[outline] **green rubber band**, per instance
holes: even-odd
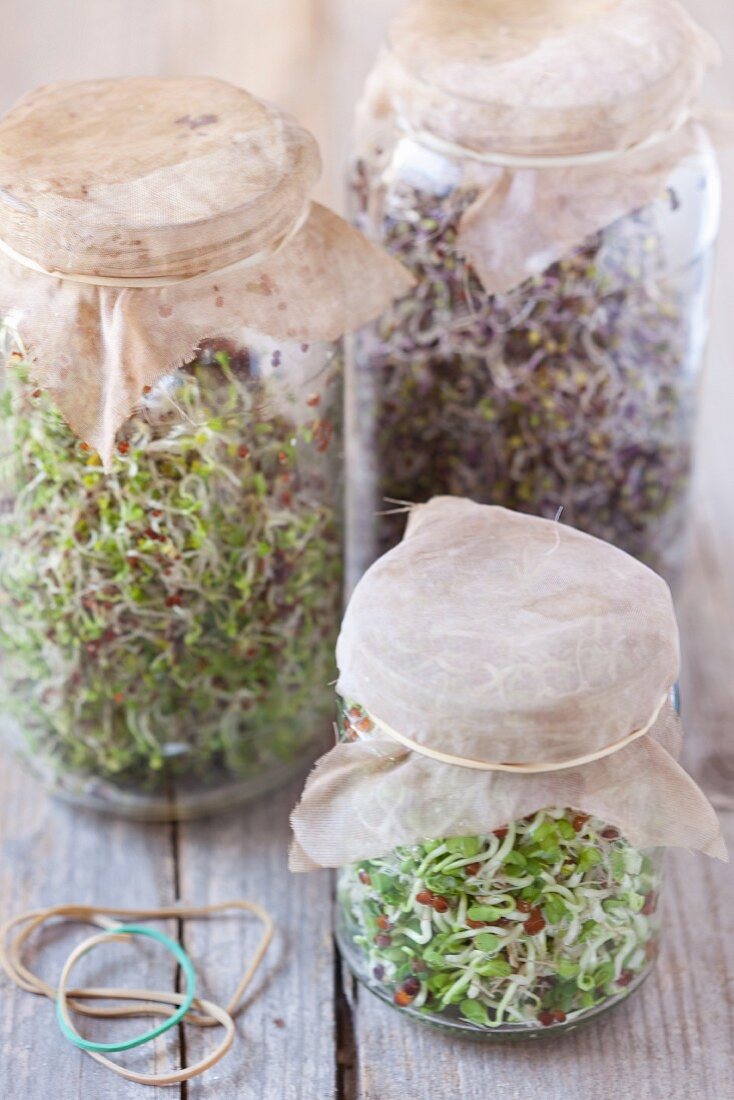
[[[123,934],[144,936],[152,939],[164,946],[176,959],[185,975],[186,985],[184,1000],[176,1011],[158,1026],[138,1037],[120,1043],[100,1043],[83,1038],[69,1025],[63,1014],[62,998],[57,999],[57,1018],[62,1033],[69,1041],[82,1050],[101,1053],[113,1053],[126,1051],[151,1042],[181,1022],[191,1008],[196,994],[196,976],[193,963],[181,945],[160,931],[140,925],[128,924],[110,927],[106,932],[113,935]]]

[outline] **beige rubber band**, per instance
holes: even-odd
[[[517,763],[481,761],[445,753],[421,744],[400,733],[370,712],[368,717],[378,729],[400,744],[419,754],[444,763],[476,770],[485,771],[507,772],[521,774],[538,774],[558,771],[581,766],[612,755],[648,733],[657,720],[668,698],[667,692],[661,700],[651,718],[644,725],[617,741],[603,748],[566,761],[556,763],[528,762]]]
[[[146,278],[118,277],[72,273],[46,269],[30,258],[18,252],[0,238],[0,251],[19,264],[37,273],[45,276],[87,285],[116,288],[147,289],[165,288],[207,276],[212,276],[226,273],[236,269],[254,267],[274,257],[292,241],[305,224],[311,212],[311,204],[309,200],[292,226],[276,245],[217,269],[183,277],[152,277]]]
[[[197,1000],[198,1007],[203,1007],[216,1023],[221,1024],[225,1029],[224,1039],[214,1050],[192,1065],[177,1071],[171,1071],[159,1074],[143,1074],[119,1065],[102,1053],[95,1051],[85,1051],[100,1063],[126,1079],[142,1084],[170,1086],[200,1075],[221,1060],[232,1047],[235,1031],[234,1021],[228,1012],[211,1002]],[[67,989],[68,981],[72,968],[89,950],[98,945],[116,940],[127,941],[129,937],[125,935],[115,936],[114,932],[104,932],[88,938],[76,947],[67,959],[60,976],[57,992],[57,999],[61,1006],[65,1021],[69,1028],[79,1034],[70,1017]],[[149,990],[131,990],[109,989],[85,991],[87,996],[93,993],[107,996],[112,1000],[122,995],[125,999],[142,1000],[153,997],[157,1000],[166,997],[165,1003],[180,1004],[184,996],[175,992],[158,994]]]
[[[234,1017],[241,1008],[241,1002],[273,938],[274,924],[268,912],[255,903],[239,899],[201,907],[178,906],[150,909],[100,908],[92,906],[64,905],[31,911],[6,921],[0,928],[0,964],[12,981],[23,990],[56,1001],[60,992],[35,974],[22,962],[22,950],[32,933],[48,920],[57,917],[73,922],[87,923],[110,930],[121,920],[181,919],[209,917],[232,909],[253,913],[264,924],[264,931],[256,949],[226,1008],[198,997],[194,1003],[201,1014],[188,1013],[185,1022],[200,1027],[224,1026],[225,1035],[221,1043],[209,1054],[193,1065],[183,1069],[155,1075],[140,1074],[117,1064],[99,1052],[89,1051],[84,1052],[120,1076],[137,1083],[155,1085],[173,1085],[202,1074],[222,1059],[232,1046],[234,1035]],[[62,992],[66,1005],[74,1011],[90,1017],[107,1018],[139,1017],[149,1015],[170,1015],[174,1006],[182,1002],[183,994],[142,989],[94,988],[65,989],[65,980],[77,957],[78,947],[65,965]],[[89,1006],[76,998],[124,1000],[134,1002],[127,1006]],[[18,926],[23,926],[9,943],[7,938]],[[90,948],[88,939],[82,947]],[[109,933],[103,939],[109,943]]]

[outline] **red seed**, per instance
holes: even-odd
[[[513,923],[509,918],[501,917],[491,922],[493,926],[500,927],[507,927]]]
[[[383,933],[379,933],[381,934],[376,935],[374,941],[377,946],[385,948],[390,946],[392,941],[390,935]]]
[[[403,991],[411,997],[415,997],[420,992],[421,984],[417,978],[413,977],[410,977],[405,980],[401,987]]]
[[[538,1020],[543,1027],[551,1026],[555,1022],[553,1013],[549,1011],[545,1010],[538,1013]]]
[[[371,878],[369,874],[361,869],[358,876],[360,881],[361,882],[366,885],[371,885]]]
[[[168,608],[181,606],[183,602],[183,597],[179,594],[175,594],[166,598],[165,604]]]
[[[129,454],[130,449],[130,444],[125,441],[121,441],[118,445],[118,452],[123,455]]]
[[[466,922],[467,926],[474,929],[487,927],[489,922],[477,921],[467,917]]]
[[[517,900],[516,905],[518,911],[524,913],[530,913],[533,908],[533,903],[528,899],[524,899],[520,898],[522,899]]]
[[[80,444],[80,448],[84,453],[89,452],[90,448],[88,444],[83,442]]]
[[[658,894],[654,890],[647,894],[647,895],[641,911],[643,915],[650,916],[656,911],[658,903]]]
[[[143,388],[143,395],[147,396],[148,395],[152,392],[152,387],[149,385],[145,385]]]
[[[565,1022],[566,1018],[565,1013],[561,1010],[557,1009],[552,1011],[552,1015],[554,1022],[561,1023]]]
[[[508,827],[504,827],[494,830],[494,836],[500,839],[504,839],[507,835],[508,831]]]
[[[116,692],[113,696],[113,701],[118,704],[122,703],[125,698],[124,693],[120,692]]]
[[[546,926],[546,922],[539,909],[534,908],[531,912],[528,918],[524,923],[524,929],[528,935],[534,935],[538,934],[544,930]]]
[[[319,394],[312,394],[308,397],[307,402],[308,406],[312,407],[316,407],[320,404],[321,398]]]
[[[428,890],[421,890],[416,896],[416,900],[419,904],[426,905],[431,905],[433,902],[433,897],[432,893]]]
[[[478,874],[481,868],[481,864],[477,862],[474,862],[466,865],[466,874],[473,876]]]
[[[151,516],[154,518],[159,518],[163,516],[163,512],[159,509],[155,509],[151,511]]]
[[[284,451],[279,451],[278,458],[281,464],[285,464],[288,460],[288,454]]]
[[[238,447],[237,454],[240,459],[246,459],[250,454],[250,448],[243,444]]]
[[[440,913],[446,912],[449,908],[449,903],[444,897],[436,896],[431,903],[434,910]]]
[[[406,1007],[411,1004],[411,1003],[414,998],[403,990],[399,990],[395,993],[394,1000],[395,1004],[401,1007]]]
[[[617,980],[617,984],[624,987],[628,986],[632,980],[634,975],[632,971],[628,970],[623,970],[620,976]]]
[[[605,839],[611,840],[616,839],[620,836],[619,830],[614,827],[610,826],[602,830],[601,835]]]
[[[386,916],[382,915],[377,918],[376,924],[383,930],[386,931],[390,930],[392,926],[390,922]]]
[[[370,719],[365,717],[356,723],[356,728],[362,732],[370,732],[373,728],[373,724]]]
[[[575,815],[571,823],[575,832],[580,832],[585,824],[589,819],[590,815],[580,813]]]
[[[37,389],[33,391],[32,396],[34,398],[40,398],[42,394],[42,390],[41,389]]]

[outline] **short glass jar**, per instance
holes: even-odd
[[[570,1029],[616,1005],[638,987],[653,967],[658,948],[664,848],[636,849],[616,828],[574,809],[552,807],[514,821],[488,835],[444,838],[396,848],[383,857],[362,860],[338,870],[334,932],[342,955],[357,978],[382,999],[409,1014],[458,1033],[487,1038],[529,1038]],[[370,739],[372,722],[362,707],[340,704],[340,740]]]
[[[338,872],[336,934],[340,950],[356,977],[382,999],[405,1012],[458,1033],[485,1038],[530,1038],[573,1028],[625,999],[648,975],[656,957],[659,931],[658,903],[662,879],[663,849],[636,850],[613,827],[571,809],[551,808],[512,823],[488,836],[457,837],[396,849],[384,858],[362,861]]]
[[[413,62],[396,29],[388,56],[378,65],[366,98],[350,183],[353,222],[402,261],[416,277],[417,287],[358,339],[352,364],[350,495],[354,501],[350,553],[352,579],[401,537],[402,519],[393,502],[421,503],[438,494],[453,494],[550,518],[562,512],[564,522],[611,542],[674,579],[682,558],[693,454],[696,401],[706,333],[712,250],[719,220],[720,186],[716,159],[704,128],[689,122],[651,154],[640,136],[641,153],[604,146],[605,123],[615,109],[615,95],[594,105],[604,120],[584,131],[581,106],[569,124],[568,147],[553,133],[544,151],[540,132],[522,146],[525,129],[543,132],[540,107],[515,107],[513,129],[499,134],[484,122],[499,99],[502,67],[481,60],[497,51],[479,48],[499,16],[489,13],[479,22],[475,47],[446,42],[444,68],[424,22],[410,29],[417,59]],[[455,89],[463,61],[471,88],[491,88],[492,102],[474,102]],[[528,33],[521,7],[503,14],[508,37]],[[628,182],[649,169],[654,156],[653,186],[623,199]],[[590,58],[580,53],[567,70],[583,72]],[[464,10],[481,4],[456,4],[457,25]],[[431,69],[420,63],[433,45]],[[616,98],[633,113],[634,98]],[[521,155],[503,156],[515,141]],[[570,31],[568,50],[579,48]]]
[[[36,388],[9,325],[4,334],[13,346],[0,382],[0,667],[5,733],[54,792],[90,807],[150,818],[196,815],[253,796],[284,781],[316,753],[328,727],[335,632],[340,604],[342,359],[337,345],[284,343],[242,332],[241,339],[206,340],[194,361],[148,388],[135,412],[118,433],[111,470],[68,428],[49,395]]]

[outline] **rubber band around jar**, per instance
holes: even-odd
[[[657,720],[669,697],[667,691],[660,701],[650,719],[642,726],[615,742],[598,750],[561,762],[498,762],[478,760],[446,753],[422,744],[402,734],[371,712],[367,712],[369,718],[378,729],[403,746],[421,755],[444,763],[480,771],[509,772],[519,774],[540,774],[570,769],[594,762],[614,754],[648,733]]]
[[[291,227],[281,239],[273,246],[219,268],[183,277],[145,277],[141,278],[92,275],[46,269],[35,261],[19,252],[0,238],[0,251],[19,264],[32,271],[45,276],[86,285],[115,288],[144,289],[153,289],[169,287],[210,276],[225,274],[235,269],[255,267],[275,257],[293,240],[305,225],[311,213],[312,204],[310,199],[305,205]]]

